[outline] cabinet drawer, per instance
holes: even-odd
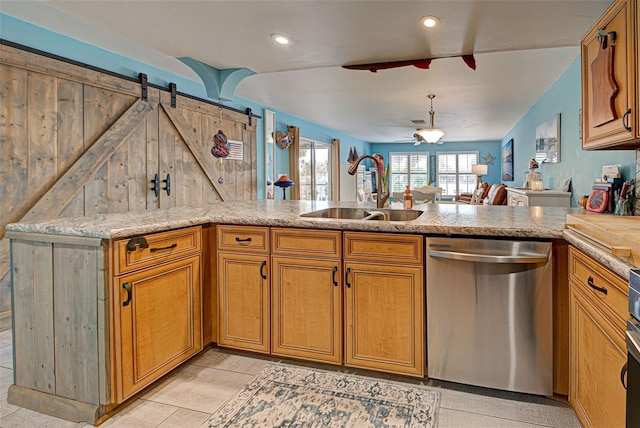
[[[509,197],[508,195],[509,206],[528,206],[528,197],[524,195],[515,194],[515,193],[508,192]]]
[[[341,258],[341,231],[328,231],[301,229],[281,228],[273,228],[271,232],[272,246],[272,254],[277,255],[299,256],[319,258]]]
[[[423,237],[419,235],[406,235],[378,233],[344,232],[344,260],[352,260],[371,261],[387,263],[392,262],[398,263],[423,264]]]
[[[624,326],[625,321],[628,317],[628,286],[625,280],[599,264],[580,251],[573,247],[570,247],[569,254],[569,264],[570,280],[577,286],[579,286],[583,293],[590,298],[593,303],[599,306],[607,308],[617,318],[617,322]],[[597,287],[603,290],[599,290],[593,287]]]
[[[201,251],[201,226],[164,232],[116,241],[114,249],[114,265],[115,275],[132,271],[199,252]]]
[[[268,253],[269,249],[269,231],[268,227],[232,226],[217,226],[217,247],[219,251],[241,251],[245,253]]]

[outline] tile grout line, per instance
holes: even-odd
[[[564,428],[564,426],[556,425],[550,425],[533,422],[524,421],[516,419],[489,414],[468,411],[447,407],[440,405],[438,409],[445,409],[449,411],[458,412],[467,414],[472,415],[476,415],[498,419],[502,420],[507,421],[539,427],[550,428]]]

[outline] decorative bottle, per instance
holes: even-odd
[[[408,184],[407,186],[406,184],[406,188],[404,193],[403,200],[404,209],[412,209],[413,205],[413,197]]]

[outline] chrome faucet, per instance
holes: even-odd
[[[349,167],[348,172],[351,175],[355,175],[357,171],[359,164],[363,159],[368,158],[372,159],[376,168],[377,195],[376,202],[378,208],[383,208],[390,195],[388,191],[383,193],[383,181],[382,174],[379,170],[378,165],[378,159],[370,155],[362,155],[354,161],[352,165]],[[388,182],[387,186],[384,186],[388,188]],[[384,162],[381,163],[384,165]]]

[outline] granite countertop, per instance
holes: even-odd
[[[414,233],[467,236],[494,236],[516,238],[555,238],[564,239],[625,278],[629,277],[629,269],[635,268],[629,261],[614,256],[578,235],[564,228],[567,214],[578,214],[583,212],[578,208],[544,207],[514,207],[456,204],[426,204],[415,207],[425,212],[415,220],[404,222],[328,219],[300,217],[301,214],[333,206],[358,207],[375,210],[375,206],[352,203],[338,202],[253,200],[218,203],[204,206],[184,207],[137,212],[65,218],[38,222],[14,223],[7,226],[6,231],[116,239],[207,223],[334,229],[379,232]]]
[[[161,209],[151,211],[64,218],[38,222],[14,223],[7,226],[7,231],[91,237],[110,239],[120,238],[207,223],[256,225],[350,230],[381,232],[420,233],[444,235],[463,235],[546,238],[563,238],[566,215],[570,213],[579,213],[580,209],[552,207],[513,207],[458,204],[426,204],[415,207],[425,212],[415,220],[394,222],[384,221],[327,219],[300,217],[301,214],[332,206],[359,207],[375,210],[374,206],[352,203],[336,202],[252,200],[244,201],[223,202],[204,206]]]

